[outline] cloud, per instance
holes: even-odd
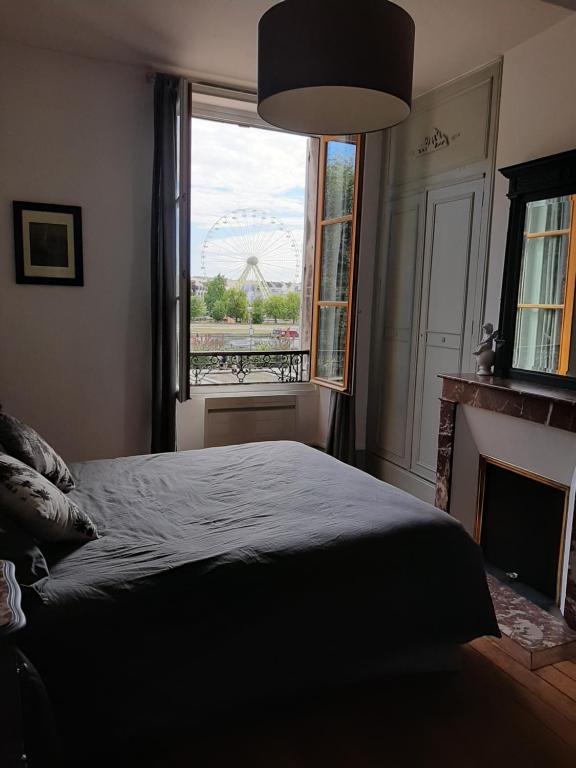
[[[192,119],[191,257],[193,274],[200,271],[202,245],[210,229],[218,219],[236,209],[255,208],[279,219],[294,236],[301,256],[303,237],[307,143],[307,138],[262,129],[248,128],[205,120]],[[257,221],[252,221],[253,237],[258,240]],[[287,268],[287,279],[293,279],[294,269]],[[260,234],[260,241],[265,237],[265,227]],[[236,237],[237,233],[230,231],[228,237]]]

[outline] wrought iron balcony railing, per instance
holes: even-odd
[[[245,352],[193,352],[190,356],[190,369],[191,385],[214,385],[264,383],[296,383],[309,381],[309,362],[310,354],[308,350],[289,351]]]

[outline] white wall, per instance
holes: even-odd
[[[70,461],[146,452],[149,448],[150,350],[149,283],[149,222],[153,131],[152,92],[142,70],[0,42],[0,400],[5,410],[33,424]],[[81,205],[83,219],[85,287],[16,285],[14,275],[12,217],[12,200]]]
[[[574,95],[576,64],[576,14],[505,53],[504,60],[496,163],[499,168],[576,148],[576,102]],[[477,409],[460,408],[456,431],[451,512],[470,528],[473,524],[476,496],[479,452],[492,455],[572,486],[572,510],[576,482],[574,471],[576,440],[572,434]],[[504,261],[508,218],[507,180],[497,172],[495,183],[489,266],[486,293],[485,319],[498,324],[502,273]],[[567,556],[565,561],[564,584],[568,562]]]
[[[576,100],[574,96],[576,77],[576,14],[504,54],[504,59],[497,153],[497,168],[576,148]],[[508,218],[507,181],[497,172],[495,189],[485,318],[497,325],[499,313],[501,282]]]

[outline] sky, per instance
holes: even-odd
[[[265,279],[292,281],[299,278],[297,267],[301,265],[303,240],[307,138],[263,129],[245,127],[194,118],[192,122],[191,231],[191,275],[204,275],[201,255],[205,241],[205,273],[210,277],[220,272],[231,278],[239,277],[248,256],[256,256]],[[213,228],[222,216],[227,219]]]

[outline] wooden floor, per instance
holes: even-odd
[[[168,748],[165,741],[160,751],[132,757],[136,764],[160,768],[246,766],[253,768],[422,768],[533,768],[576,767],[576,662],[563,662],[531,673],[506,653],[495,640],[481,639],[464,648],[461,672],[457,674],[393,680],[365,686],[350,687],[319,696],[214,715],[191,719],[189,730],[173,734]]]

